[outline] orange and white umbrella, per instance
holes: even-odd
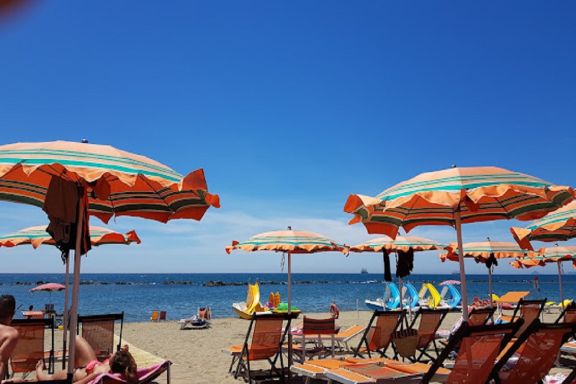
[[[553,212],[552,212],[540,219],[535,221],[525,228],[512,227],[511,230],[513,236],[520,246],[526,249],[534,250],[529,242],[534,240],[538,241],[549,242],[565,241],[576,237],[576,200],[564,206]]]
[[[111,146],[61,141],[37,143],[19,143],[0,146],[0,200],[30,204],[46,208],[46,198],[49,192],[65,201],[78,201],[76,208],[77,212],[74,275],[70,321],[70,333],[75,335],[77,326],[77,311],[81,254],[88,246],[83,243],[80,235],[88,230],[88,224],[84,218],[88,214],[96,216],[106,222],[113,216],[127,215],[165,222],[173,219],[184,218],[200,220],[210,206],[219,207],[218,195],[209,194],[203,170],[199,169],[185,176],[152,159],[117,149]],[[71,336],[69,351],[72,364],[68,364],[68,374],[73,373],[75,357],[75,338]],[[50,186],[56,181],[75,187],[59,193]]]
[[[459,251],[463,255],[461,228],[461,224],[502,219],[534,220],[540,218],[574,199],[573,190],[569,187],[556,186],[538,178],[496,167],[478,167],[462,168],[454,167],[446,170],[424,173],[387,189],[375,197],[354,194],[349,196],[344,208],[345,211],[354,215],[351,223],[363,222],[369,233],[382,233],[394,238],[401,227],[408,231],[420,225],[450,225],[456,228]],[[464,265],[463,258],[460,258],[460,278],[462,283],[463,319],[468,320],[467,296]]]

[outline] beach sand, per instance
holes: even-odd
[[[171,382],[175,384],[196,383],[238,383],[243,381],[236,380],[227,373],[231,360],[230,356],[221,351],[233,344],[242,344],[250,321],[234,318],[212,319],[212,328],[202,330],[180,330],[178,322],[172,321],[156,323],[126,323],[124,330],[124,339],[132,345],[156,356],[161,359],[169,359],[174,363],[171,370]],[[354,324],[367,325],[371,314],[368,310],[357,312],[343,312],[336,323],[344,328]],[[460,313],[450,313],[445,320],[441,329],[449,329],[460,318]],[[554,313],[545,315],[544,321],[549,322],[554,321],[558,315]],[[319,313],[309,315],[318,318],[327,317],[328,313]],[[552,373],[568,370],[554,368]],[[355,346],[359,339],[357,339],[351,344]],[[164,382],[162,377],[159,382]]]

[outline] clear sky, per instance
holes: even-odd
[[[138,219],[118,218],[111,226],[117,230],[137,229],[144,243],[140,246],[99,248],[90,253],[82,269],[87,272],[280,272],[280,255],[262,253],[226,255],[223,248],[233,240],[242,240],[258,232],[292,227],[319,232],[348,244],[370,239],[361,225],[349,226],[342,208],[349,193],[376,194],[394,184],[422,172],[458,166],[494,165],[534,175],[558,184],[575,185],[574,152],[576,138],[576,2],[547,1],[467,2],[455,1],[169,1],[120,1],[49,1],[35,3],[9,20],[0,18],[0,142],[65,140],[78,141],[83,138],[152,157],[183,173],[204,167],[210,190],[221,195],[222,209],[210,209],[201,222],[174,222],[167,225]],[[382,271],[380,256],[320,254],[294,257],[294,272],[358,272],[364,266],[371,272]],[[1,272],[62,272],[55,249],[34,250],[22,247],[0,251]],[[0,203],[0,233],[46,222],[39,208]],[[464,240],[512,240],[507,228],[520,222],[501,222],[465,225]],[[453,272],[458,264],[441,264],[433,253],[417,255],[415,272]],[[448,242],[456,240],[452,228],[426,227],[412,233]],[[485,267],[469,262],[469,271],[483,273]],[[512,270],[503,262],[497,271],[503,273]]]

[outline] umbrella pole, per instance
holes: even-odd
[[[455,222],[457,235],[458,249],[459,262],[460,272],[460,276],[462,291],[462,299],[463,321],[468,323],[468,301],[466,283],[466,279],[464,261],[464,253],[462,237],[461,218],[459,209],[455,211]]]
[[[66,369],[66,359],[67,333],[69,328],[68,324],[69,320],[69,279],[70,257],[69,252],[67,252],[66,256],[65,269],[66,267],[65,274],[65,293],[63,315],[63,350],[62,369]]]
[[[69,333],[69,362],[67,368],[68,378],[72,379],[75,367],[75,363],[76,353],[75,349],[77,329],[78,311],[78,300],[80,275],[81,255],[81,249],[83,221],[84,202],[83,196],[81,196],[79,200],[78,209],[78,216],[79,216],[76,229],[76,246],[74,256],[74,269],[71,308],[69,322],[70,322]]]
[[[492,284],[492,267],[491,265],[488,269],[488,280],[489,296],[491,308],[493,306],[492,293],[493,295]]]
[[[562,271],[561,262],[559,261],[557,262],[558,272],[559,283],[560,293],[560,299],[561,307],[563,310],[564,306],[564,299],[563,290]]]
[[[288,252],[288,317],[291,318],[291,252]],[[289,368],[292,364],[293,360],[292,351],[292,336],[290,328],[288,331],[288,366]]]

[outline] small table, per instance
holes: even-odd
[[[44,311],[23,311],[22,314],[25,319],[43,319],[45,314]]]

